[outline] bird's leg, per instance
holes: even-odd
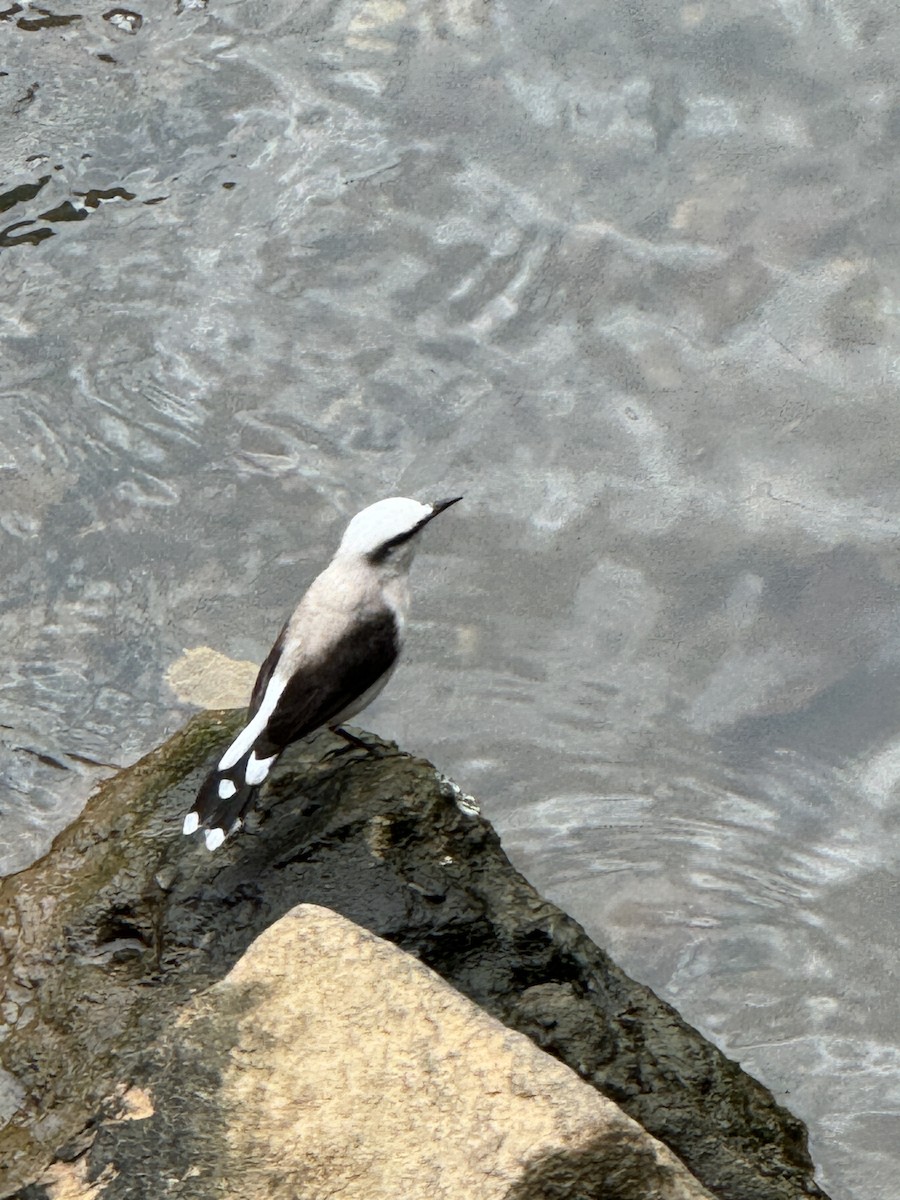
[[[380,747],[368,743],[340,727],[329,727],[331,732],[344,740],[348,744],[328,752],[327,758],[337,757],[347,753],[354,748],[364,750],[368,756],[380,754]]]
[[[337,727],[332,727],[332,732],[343,739],[349,744],[358,748],[364,749],[370,753],[377,748],[376,747],[339,726]]]

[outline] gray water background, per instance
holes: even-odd
[[[415,610],[405,663],[364,723],[430,758],[481,800],[515,862],[636,976],[654,988],[809,1123],[821,1182],[836,1200],[895,1200],[900,1149],[900,1003],[897,996],[900,575],[898,191],[900,10],[887,0],[541,3],[531,0],[216,0],[146,5],[140,24],[95,5],[53,2],[53,20],[31,9],[3,13],[0,427],[2,858],[6,871],[25,866],[76,813],[101,772],[90,761],[132,763],[190,715],[164,682],[165,668],[193,645],[257,661],[356,508],[387,494],[467,497],[431,527],[414,571]]]

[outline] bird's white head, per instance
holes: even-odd
[[[357,513],[350,522],[341,541],[338,554],[365,557],[376,566],[394,562],[399,566],[408,566],[413,556],[417,536],[429,521],[463,497],[457,497],[426,504],[408,498],[394,497],[379,501]]]

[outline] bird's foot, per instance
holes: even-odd
[[[340,757],[354,750],[363,750],[367,756],[375,758],[385,757],[388,752],[382,745],[370,743],[340,727],[333,727],[330,731],[345,741],[345,745],[336,747],[328,752],[323,756],[324,760]]]

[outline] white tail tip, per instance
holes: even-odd
[[[211,852],[216,850],[224,843],[226,836],[225,831],[221,828],[216,828],[205,831],[205,842],[207,850]]]
[[[192,811],[185,816],[183,826],[183,833],[186,835],[194,834],[199,827],[199,818],[197,813]]]

